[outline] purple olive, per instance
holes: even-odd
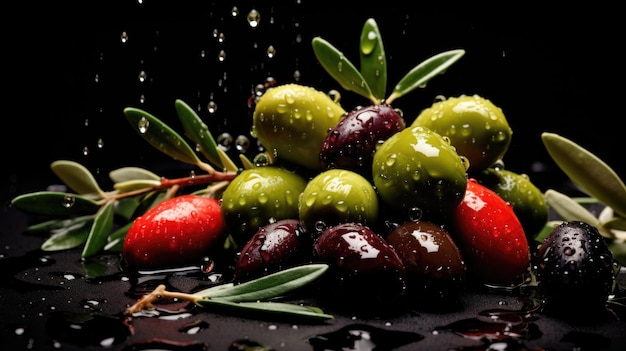
[[[439,307],[456,305],[459,299],[460,293],[465,286],[466,265],[458,248],[447,231],[440,226],[428,221],[409,221],[400,225],[387,235],[385,239],[392,246],[403,262],[407,272],[407,285],[410,295],[416,298],[413,302],[431,308],[435,304]]]
[[[313,259],[322,262],[329,264],[330,268],[325,275],[322,290],[322,296],[326,296],[343,307],[355,307],[362,311],[378,306],[391,306],[404,296],[406,291],[405,276],[406,272],[401,260],[392,247],[380,236],[364,225],[355,223],[342,223],[328,228],[316,239],[313,245]]]
[[[263,226],[255,233],[242,249],[238,257],[235,267],[235,280],[241,282],[253,279],[302,263],[308,262],[310,258],[310,241],[305,235],[298,219],[284,219]]]
[[[372,105],[356,109],[347,113],[334,127],[330,129],[322,145],[320,153],[320,164],[322,170],[334,168],[340,168],[354,171],[366,177],[371,179],[371,168],[373,156],[377,146],[392,135],[405,128],[405,122],[401,114],[395,109],[387,105]]]

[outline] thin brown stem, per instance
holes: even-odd
[[[135,313],[141,312],[143,310],[150,310],[155,309],[154,303],[160,300],[178,299],[180,300],[192,302],[194,303],[201,298],[195,295],[186,293],[179,292],[175,292],[167,291],[165,285],[161,284],[162,285],[157,286],[153,291],[145,295],[135,303],[131,306],[126,309],[125,312],[126,315],[131,315]]]

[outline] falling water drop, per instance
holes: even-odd
[[[233,6],[232,10],[231,8],[231,13],[232,17],[237,17],[239,13],[239,9],[235,6]]]
[[[267,55],[270,59],[274,57],[276,53],[276,52],[275,48],[271,45],[267,48]]]
[[[221,62],[225,61],[226,57],[226,54],[224,50],[220,50],[219,54],[218,55],[218,60]]]
[[[89,150],[87,146],[85,146],[84,145],[83,150],[82,152],[84,156],[87,156],[89,154]]]
[[[207,111],[211,114],[215,113],[217,109],[217,105],[214,101],[210,101],[207,106]]]
[[[123,32],[122,33],[120,39],[123,44],[127,43],[129,38],[127,32],[125,31]]]
[[[244,135],[240,135],[236,138],[235,142],[236,148],[239,152],[246,153],[250,145],[250,141],[249,138]]]
[[[249,23],[250,27],[255,28],[259,25],[260,21],[260,14],[256,9],[252,9],[248,14],[247,17],[248,25]]]
[[[75,203],[75,197],[69,194],[65,196],[62,202],[62,205],[67,208],[71,208]]]
[[[233,142],[233,137],[228,133],[223,133],[218,136],[217,141],[217,142],[219,146],[222,150],[226,151],[230,150],[231,146]]]
[[[99,138],[97,142],[97,147],[100,149],[102,149],[104,145],[103,139],[101,138]]]
[[[149,120],[148,120],[144,117],[142,117],[138,122],[138,129],[141,134],[142,134],[146,133],[149,127]]]
[[[147,74],[146,72],[142,70],[142,72],[141,70],[138,76],[138,79],[140,83],[144,83],[147,79]]]

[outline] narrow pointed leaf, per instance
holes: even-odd
[[[137,108],[128,107],[124,109],[124,113],[131,126],[138,132],[140,136],[154,147],[160,151],[179,161],[194,165],[197,165],[201,163],[194,151],[178,133],[154,116],[147,112]]]
[[[242,163],[243,169],[249,169],[254,168],[257,166],[251,160],[244,155],[240,153],[239,158]]]
[[[128,231],[133,224],[133,222],[130,222],[116,230],[108,236],[107,241],[105,245],[104,250],[112,252],[122,252],[123,248],[123,244]]]
[[[94,213],[99,209],[99,205],[93,200],[83,196],[70,193],[43,191],[20,195],[11,200],[11,204],[20,210],[33,214],[56,216],[61,216],[85,213]]]
[[[394,100],[421,86],[425,85],[429,81],[436,76],[441,74],[462,57],[465,53],[465,51],[461,49],[452,50],[437,54],[420,63],[405,75],[395,87],[393,93],[387,100],[389,104]]]
[[[113,225],[114,213],[114,207],[115,201],[110,201],[100,208],[100,209],[96,215],[95,219],[88,236],[87,240],[83,249],[81,257],[86,258],[93,256],[101,251],[104,247],[107,241],[107,238],[111,231]]]
[[[175,107],[179,118],[182,124],[186,136],[192,140],[196,145],[197,149],[201,152],[204,157],[215,166],[222,167],[222,164],[217,152],[217,145],[213,136],[208,127],[191,107],[183,101],[178,98],[175,102]]]
[[[159,180],[130,180],[127,181],[116,183],[112,186],[120,193],[124,193],[134,191],[136,190],[149,188],[159,186],[162,182]]]
[[[62,229],[58,230],[45,241],[41,246],[41,250],[46,251],[57,251],[71,249],[83,245],[86,241],[89,234],[91,221],[86,222],[80,222]]]
[[[334,79],[345,89],[356,93],[364,97],[377,102],[377,100],[372,93],[366,80],[356,67],[346,58],[342,52],[338,50],[327,41],[319,37],[315,37],[312,41],[313,50],[318,61],[330,76]]]
[[[30,233],[38,233],[43,232],[48,233],[56,230],[65,228],[89,221],[93,219],[95,215],[86,215],[84,216],[75,217],[68,219],[55,219],[43,222],[28,226],[25,230],[25,232]]]
[[[387,62],[382,37],[376,22],[374,19],[370,18],[365,23],[363,27],[360,39],[360,70],[365,80],[368,84],[372,94],[379,100],[386,98],[387,78]]]
[[[606,163],[590,152],[568,139],[557,134],[544,132],[541,137],[545,147],[551,157],[563,172],[571,179],[573,183],[580,187],[583,191],[596,198],[602,203],[612,208],[616,213],[622,217],[626,217],[626,187],[621,179]]]
[[[226,153],[226,152],[219,148],[216,149],[218,155],[225,170],[233,172],[237,172],[238,168],[232,160]]]
[[[299,305],[286,303],[272,302],[241,302],[237,303],[219,298],[217,299],[204,299],[196,301],[196,304],[202,307],[207,308],[212,306],[217,307],[228,307],[226,308],[271,314],[276,315],[288,315],[306,319],[319,320],[326,320],[333,319],[333,316],[325,313],[320,308]]]
[[[551,208],[565,221],[582,221],[597,228],[602,236],[608,238],[612,238],[613,236],[609,229],[602,226],[602,224],[598,218],[583,206],[573,199],[557,191],[551,189],[544,192],[545,203]]]
[[[109,173],[109,177],[114,183],[118,183],[135,180],[160,180],[161,177],[148,170],[142,168],[136,167],[123,167],[114,170]]]
[[[101,198],[105,197],[104,193],[100,188],[97,182],[89,170],[85,167],[77,162],[65,160],[58,160],[51,163],[51,169],[63,182],[66,185],[75,192],[82,195],[89,194],[95,194]]]
[[[311,282],[321,276],[328,268],[328,264],[308,264],[287,269],[259,278],[243,283],[227,287],[220,286],[210,288],[194,294],[196,295],[208,298],[218,298],[234,302],[251,302],[278,297],[303,286]]]

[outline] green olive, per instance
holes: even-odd
[[[413,122],[411,126],[421,126],[426,127],[450,139],[450,143],[456,148],[458,154],[466,157],[469,162],[468,173],[477,173],[493,165],[502,158],[508,149],[512,136],[512,131],[501,109],[488,100],[477,95],[469,96],[463,95],[434,103],[431,107],[423,110]]]
[[[527,174],[520,174],[498,167],[493,167],[484,171],[477,177],[479,182],[492,190],[511,205],[515,213],[523,226],[527,239],[531,242],[547,223],[549,215],[549,209],[543,195],[542,191],[534,185]]]
[[[431,220],[447,218],[462,200],[466,189],[467,180],[464,162],[447,140],[437,133],[427,128],[416,126],[402,130],[385,141],[375,152],[373,161],[372,174],[375,186],[383,202],[390,207],[405,212],[419,210],[423,215],[430,216]]]
[[[228,228],[232,236],[238,244],[243,245],[260,227],[268,224],[273,220],[278,220],[292,218],[298,218],[298,199],[306,184],[306,180],[301,176],[286,169],[275,166],[264,166],[244,170],[228,185],[222,196],[222,213]]]
[[[336,125],[346,111],[326,94],[310,87],[293,84],[287,84],[269,89],[257,102],[253,115],[252,135],[256,136],[263,146],[271,152],[279,159],[283,159],[297,165],[316,171],[321,169],[319,154],[329,129]]]
[[[299,199],[299,216],[304,228],[311,233],[315,234],[329,226],[346,222],[354,222],[369,225],[374,224],[378,218],[378,198],[372,184],[365,178],[354,171],[339,169],[330,169],[319,174],[310,180],[307,184]]]

